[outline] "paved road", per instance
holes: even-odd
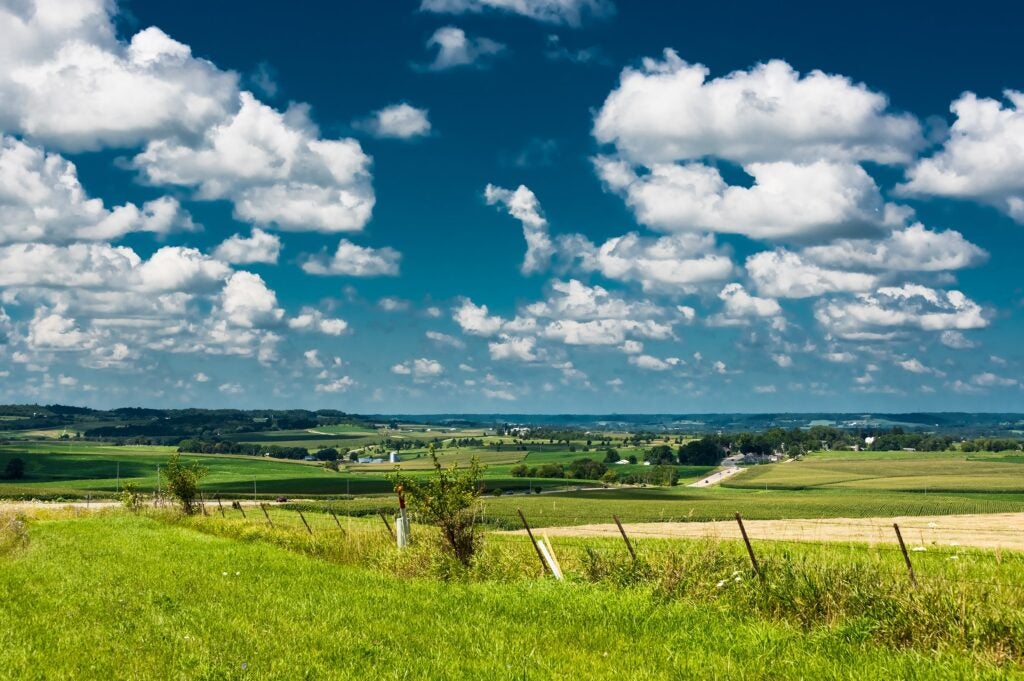
[[[742,471],[744,469],[734,466],[717,472],[707,477],[690,484],[689,487],[707,487],[718,483]]]

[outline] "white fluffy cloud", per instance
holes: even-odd
[[[427,331],[425,335],[431,341],[441,346],[451,347],[457,349],[464,349],[466,346],[465,342],[460,339],[450,335],[435,331]]]
[[[230,268],[222,262],[212,259],[196,250],[182,247],[162,247],[147,260],[143,260],[132,249],[101,244],[74,244],[67,246],[55,246],[47,244],[13,244],[0,247],[0,287],[17,287],[74,288],[141,293],[155,293],[175,291],[195,292],[210,289],[228,276]]]
[[[732,283],[725,286],[718,295],[724,304],[724,312],[728,317],[738,319],[748,317],[773,317],[781,314],[781,307],[775,299],[757,297],[748,293],[741,284]]]
[[[531,316],[567,319],[628,318],[640,316],[644,317],[661,314],[663,310],[648,302],[632,302],[614,296],[601,286],[588,286],[575,279],[567,281],[554,280],[551,284],[552,293],[547,300],[526,306],[524,311]]]
[[[755,180],[751,188],[727,184],[717,169],[700,163],[653,165],[648,173],[639,176],[627,162],[607,157],[598,157],[594,162],[599,175],[607,187],[623,196],[639,222],[662,231],[706,231],[741,234],[758,239],[801,239],[864,234],[899,225],[906,212],[885,203],[875,182],[860,165],[832,161],[751,163],[744,168]]]
[[[837,292],[858,292],[871,290],[879,283],[879,276],[861,272],[850,272],[822,267],[806,260],[797,253],[783,250],[761,252],[749,257],[746,262],[746,268],[758,291],[769,296],[788,298],[802,298]]]
[[[430,135],[432,127],[428,117],[428,110],[414,107],[406,103],[401,103],[386,107],[374,112],[372,116],[357,125],[379,138],[408,139]]]
[[[488,347],[491,359],[496,360],[507,360],[532,361],[536,359],[535,351],[536,339],[532,337],[519,337],[504,335],[497,341],[488,343]]]
[[[276,326],[283,317],[283,310],[277,307],[277,301],[275,292],[268,288],[260,276],[249,272],[235,272],[228,280],[220,296],[219,305],[224,317],[234,326],[245,328],[262,328]]]
[[[585,272],[598,272],[608,279],[639,283],[645,291],[691,290],[699,284],[723,280],[733,273],[733,263],[729,256],[715,245],[714,235],[692,233],[671,235],[657,238],[641,237],[635,232],[612,238],[597,247],[581,235],[572,235],[558,240],[564,259],[575,260],[579,269]]]
[[[315,388],[316,392],[327,393],[334,393],[345,392],[349,389],[357,384],[355,380],[348,376],[342,376],[342,377],[317,384]]]
[[[622,345],[628,336],[646,339],[664,340],[673,337],[672,325],[654,320],[612,319],[597,319],[586,321],[566,319],[550,321],[541,331],[541,335],[546,338],[560,341],[568,345]]]
[[[677,358],[668,358],[664,360],[650,355],[636,355],[629,358],[629,363],[639,368],[650,371],[666,371],[678,365],[681,361]]]
[[[240,234],[236,234],[228,238],[215,249],[213,255],[220,260],[234,264],[248,264],[255,263],[276,264],[281,250],[281,241],[278,236],[264,231],[258,228],[253,228],[251,236],[247,238]]]
[[[117,38],[112,19],[113,4],[104,0],[81,0],[72,5],[44,0],[28,0],[0,9],[0,33],[6,37],[0,48],[0,126],[12,128],[35,140],[73,150],[146,145],[132,162],[145,182],[196,187],[198,198],[231,200],[238,218],[259,224],[273,224],[283,229],[333,232],[361,230],[375,205],[367,157],[354,139],[323,140],[308,115],[308,107],[298,104],[281,113],[259,102],[250,92],[239,91],[237,74],[221,71],[208,61],[192,58],[190,48],[152,26],[138,33],[127,44]]]
[[[82,0],[71,3],[32,0],[0,6],[0,33],[5,37],[0,46],[0,123],[41,141],[70,150],[96,149],[105,146],[131,146],[155,137],[195,134],[229,113],[237,86],[237,74],[221,71],[207,61],[192,57],[190,47],[174,40],[154,26],[139,32],[127,44],[117,39],[110,14],[114,4],[103,0]]]
[[[1024,92],[1008,90],[1004,92],[1007,104],[968,92],[952,103],[951,110],[956,116],[947,141],[936,154],[918,161],[908,169],[906,182],[897,189],[906,195],[926,195],[972,199],[994,205],[1018,222],[1024,223]]]
[[[775,60],[710,80],[706,66],[684,62],[673,50],[666,50],[661,60],[644,59],[641,68],[624,69],[618,86],[608,97],[595,118],[594,135],[600,143],[614,144],[621,155],[629,161],[650,167],[662,163],[713,156],[743,164],[787,160],[799,162],[869,160],[884,163],[908,162],[923,144],[919,123],[910,115],[889,113],[887,97],[843,76],[814,71],[802,76],[784,61]]]
[[[315,331],[332,336],[341,336],[348,328],[348,324],[344,319],[327,317],[320,311],[311,307],[304,307],[297,316],[290,318],[287,323],[289,328],[302,331]]]
[[[957,290],[943,291],[917,285],[908,284],[901,287],[883,287],[872,293],[857,294],[853,299],[823,300],[816,306],[815,317],[828,332],[841,338],[856,340],[878,340],[890,338],[898,332],[915,329],[927,331],[951,331],[984,328],[988,323],[981,306]]]
[[[333,257],[328,260],[322,257],[313,257],[302,264],[302,268],[307,274],[322,275],[344,275],[361,277],[384,276],[394,276],[398,274],[401,254],[389,247],[377,249],[359,246],[342,238]]]
[[[370,217],[375,200],[370,181],[369,160],[355,139],[321,140],[305,106],[296,105],[281,113],[261,103],[248,92],[241,92],[239,111],[231,118],[209,128],[198,142],[165,139],[153,141],[131,161],[147,183],[197,187],[198,197],[206,199],[229,199],[234,203],[236,218],[263,225],[273,224],[284,230],[337,232],[361,230]]]
[[[562,24],[574,27],[578,27],[586,15],[596,18],[607,17],[615,13],[615,4],[610,0],[422,0],[420,7],[421,11],[451,14],[481,13],[490,10],[511,13],[550,24]]]
[[[435,360],[427,358],[417,358],[391,367],[392,373],[403,375],[411,375],[415,378],[421,380],[436,377],[442,374],[444,370],[443,365],[439,362]]]
[[[771,296],[791,298],[803,298],[838,292],[863,292],[873,290],[886,278],[905,272],[936,272],[954,270],[977,265],[985,261],[988,255],[984,250],[969,242],[957,231],[934,232],[916,224],[878,240],[856,239],[841,239],[825,245],[808,247],[798,252],[780,250],[757,253],[746,260],[746,269],[760,292]]]
[[[165,197],[145,203],[141,208],[131,203],[107,209],[102,200],[89,197],[79,182],[76,165],[60,156],[5,135],[0,137],[0,242],[33,242],[64,243],[72,241],[116,239],[130,232],[147,232],[166,234],[175,230],[192,231],[196,227],[176,199]]]
[[[437,52],[432,62],[424,68],[433,71],[440,71],[462,66],[482,66],[488,64],[488,59],[502,53],[506,49],[503,44],[484,37],[469,37],[463,29],[452,26],[446,26],[436,30],[426,43],[427,49],[431,50],[436,48]]]

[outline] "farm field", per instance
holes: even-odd
[[[921,492],[1024,492],[1024,466],[1017,462],[1018,457],[1004,457],[945,452],[921,453],[896,452],[892,453],[872,452],[860,459],[861,453],[826,453],[809,455],[802,460],[781,464],[756,466],[724,483],[725,487],[757,489],[818,489],[837,488]]]
[[[833,604],[831,617],[803,621],[755,604],[771,592],[754,581],[730,579],[729,589],[715,588],[718,573],[749,576],[740,546],[722,544],[714,571],[676,594],[658,591],[667,587],[618,585],[585,568],[585,552],[565,548],[566,583],[538,577],[530,548],[524,541],[490,543],[500,559],[522,571],[521,576],[486,574],[442,581],[426,576],[396,576],[404,564],[423,564],[423,553],[401,561],[393,549],[380,553],[376,570],[308,554],[299,531],[281,530],[242,538],[229,522],[211,519],[179,524],[126,514],[104,514],[76,520],[31,520],[28,547],[0,554],[0,674],[13,678],[284,678],[301,669],[309,678],[573,678],[584,668],[588,678],[660,678],[728,677],[733,678],[997,678],[1020,673],[1018,647],[1001,647],[1022,625],[1013,594],[991,584],[1020,578],[1022,563],[1009,555],[998,567],[989,555],[965,553],[961,565],[939,560],[921,565],[925,589],[944,591],[943,575],[979,580],[977,597],[970,600],[973,630],[944,625],[941,600],[894,600],[880,630],[865,629],[848,609],[854,604]],[[875,566],[883,589],[905,578],[889,555],[877,566],[873,558],[848,550],[806,548],[765,556],[765,565],[778,571],[786,560],[800,559],[814,578],[842,592],[846,581],[859,578],[841,567],[852,560]],[[669,546],[654,540],[637,545],[641,554],[651,561],[672,560]],[[621,544],[590,540],[603,561],[624,561]],[[709,546],[677,544],[673,545],[699,562]],[[935,618],[913,616],[917,607],[935,608]],[[793,589],[779,571],[774,588]]]

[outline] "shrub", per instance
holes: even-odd
[[[181,504],[183,512],[188,515],[195,513],[197,508],[196,502],[199,492],[199,483],[209,470],[195,462],[190,465],[183,465],[180,461],[180,456],[176,453],[171,456],[161,473],[166,478],[168,491]]]
[[[476,531],[480,513],[480,496],[483,490],[481,479],[483,470],[475,456],[467,468],[459,469],[456,465],[446,471],[438,460],[433,444],[430,451],[435,473],[429,477],[413,478],[398,473],[390,477],[396,490],[405,493],[410,510],[417,513],[440,528],[443,544],[462,565],[469,566],[479,546],[480,538]]]
[[[138,490],[137,485],[133,482],[126,482],[119,498],[124,507],[136,513],[141,508],[143,501],[143,494]]]
[[[21,518],[11,515],[0,515],[0,556],[28,546],[29,538],[25,522]]]

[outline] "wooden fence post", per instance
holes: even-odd
[[[267,521],[269,525],[273,528],[273,524],[269,515],[263,503],[260,503],[259,505],[264,514]]]
[[[759,578],[763,580],[763,575],[759,567],[753,550],[744,526],[740,513],[736,511],[735,517],[739,525],[742,537],[744,542],[755,573]]]
[[[310,526],[306,520],[301,510],[297,510],[306,528],[310,535],[314,534]]]
[[[336,523],[340,532],[341,531],[344,536],[345,532],[341,525],[337,515],[333,509],[331,509],[330,512]]]
[[[222,516],[222,518],[226,517],[225,513],[219,493],[216,497],[216,498],[220,512]]]
[[[394,540],[395,536],[394,532],[389,524],[385,515],[382,511],[378,511],[378,515],[382,520],[392,540]]]
[[[547,565],[544,557],[534,537],[531,529],[521,509],[516,509],[527,532],[532,545],[536,552],[542,567],[542,576],[547,570]]]
[[[919,587],[916,578],[911,561],[903,540],[900,529],[897,523],[894,523],[893,525],[898,541],[908,572],[910,580],[915,589]]]
[[[633,561],[636,562],[636,556],[635,552],[623,527],[617,515],[613,514],[613,518],[615,521]]]
[[[242,505],[241,501],[237,501],[237,507],[238,509],[241,513],[244,520],[247,520],[247,517],[244,511],[243,505]]]

